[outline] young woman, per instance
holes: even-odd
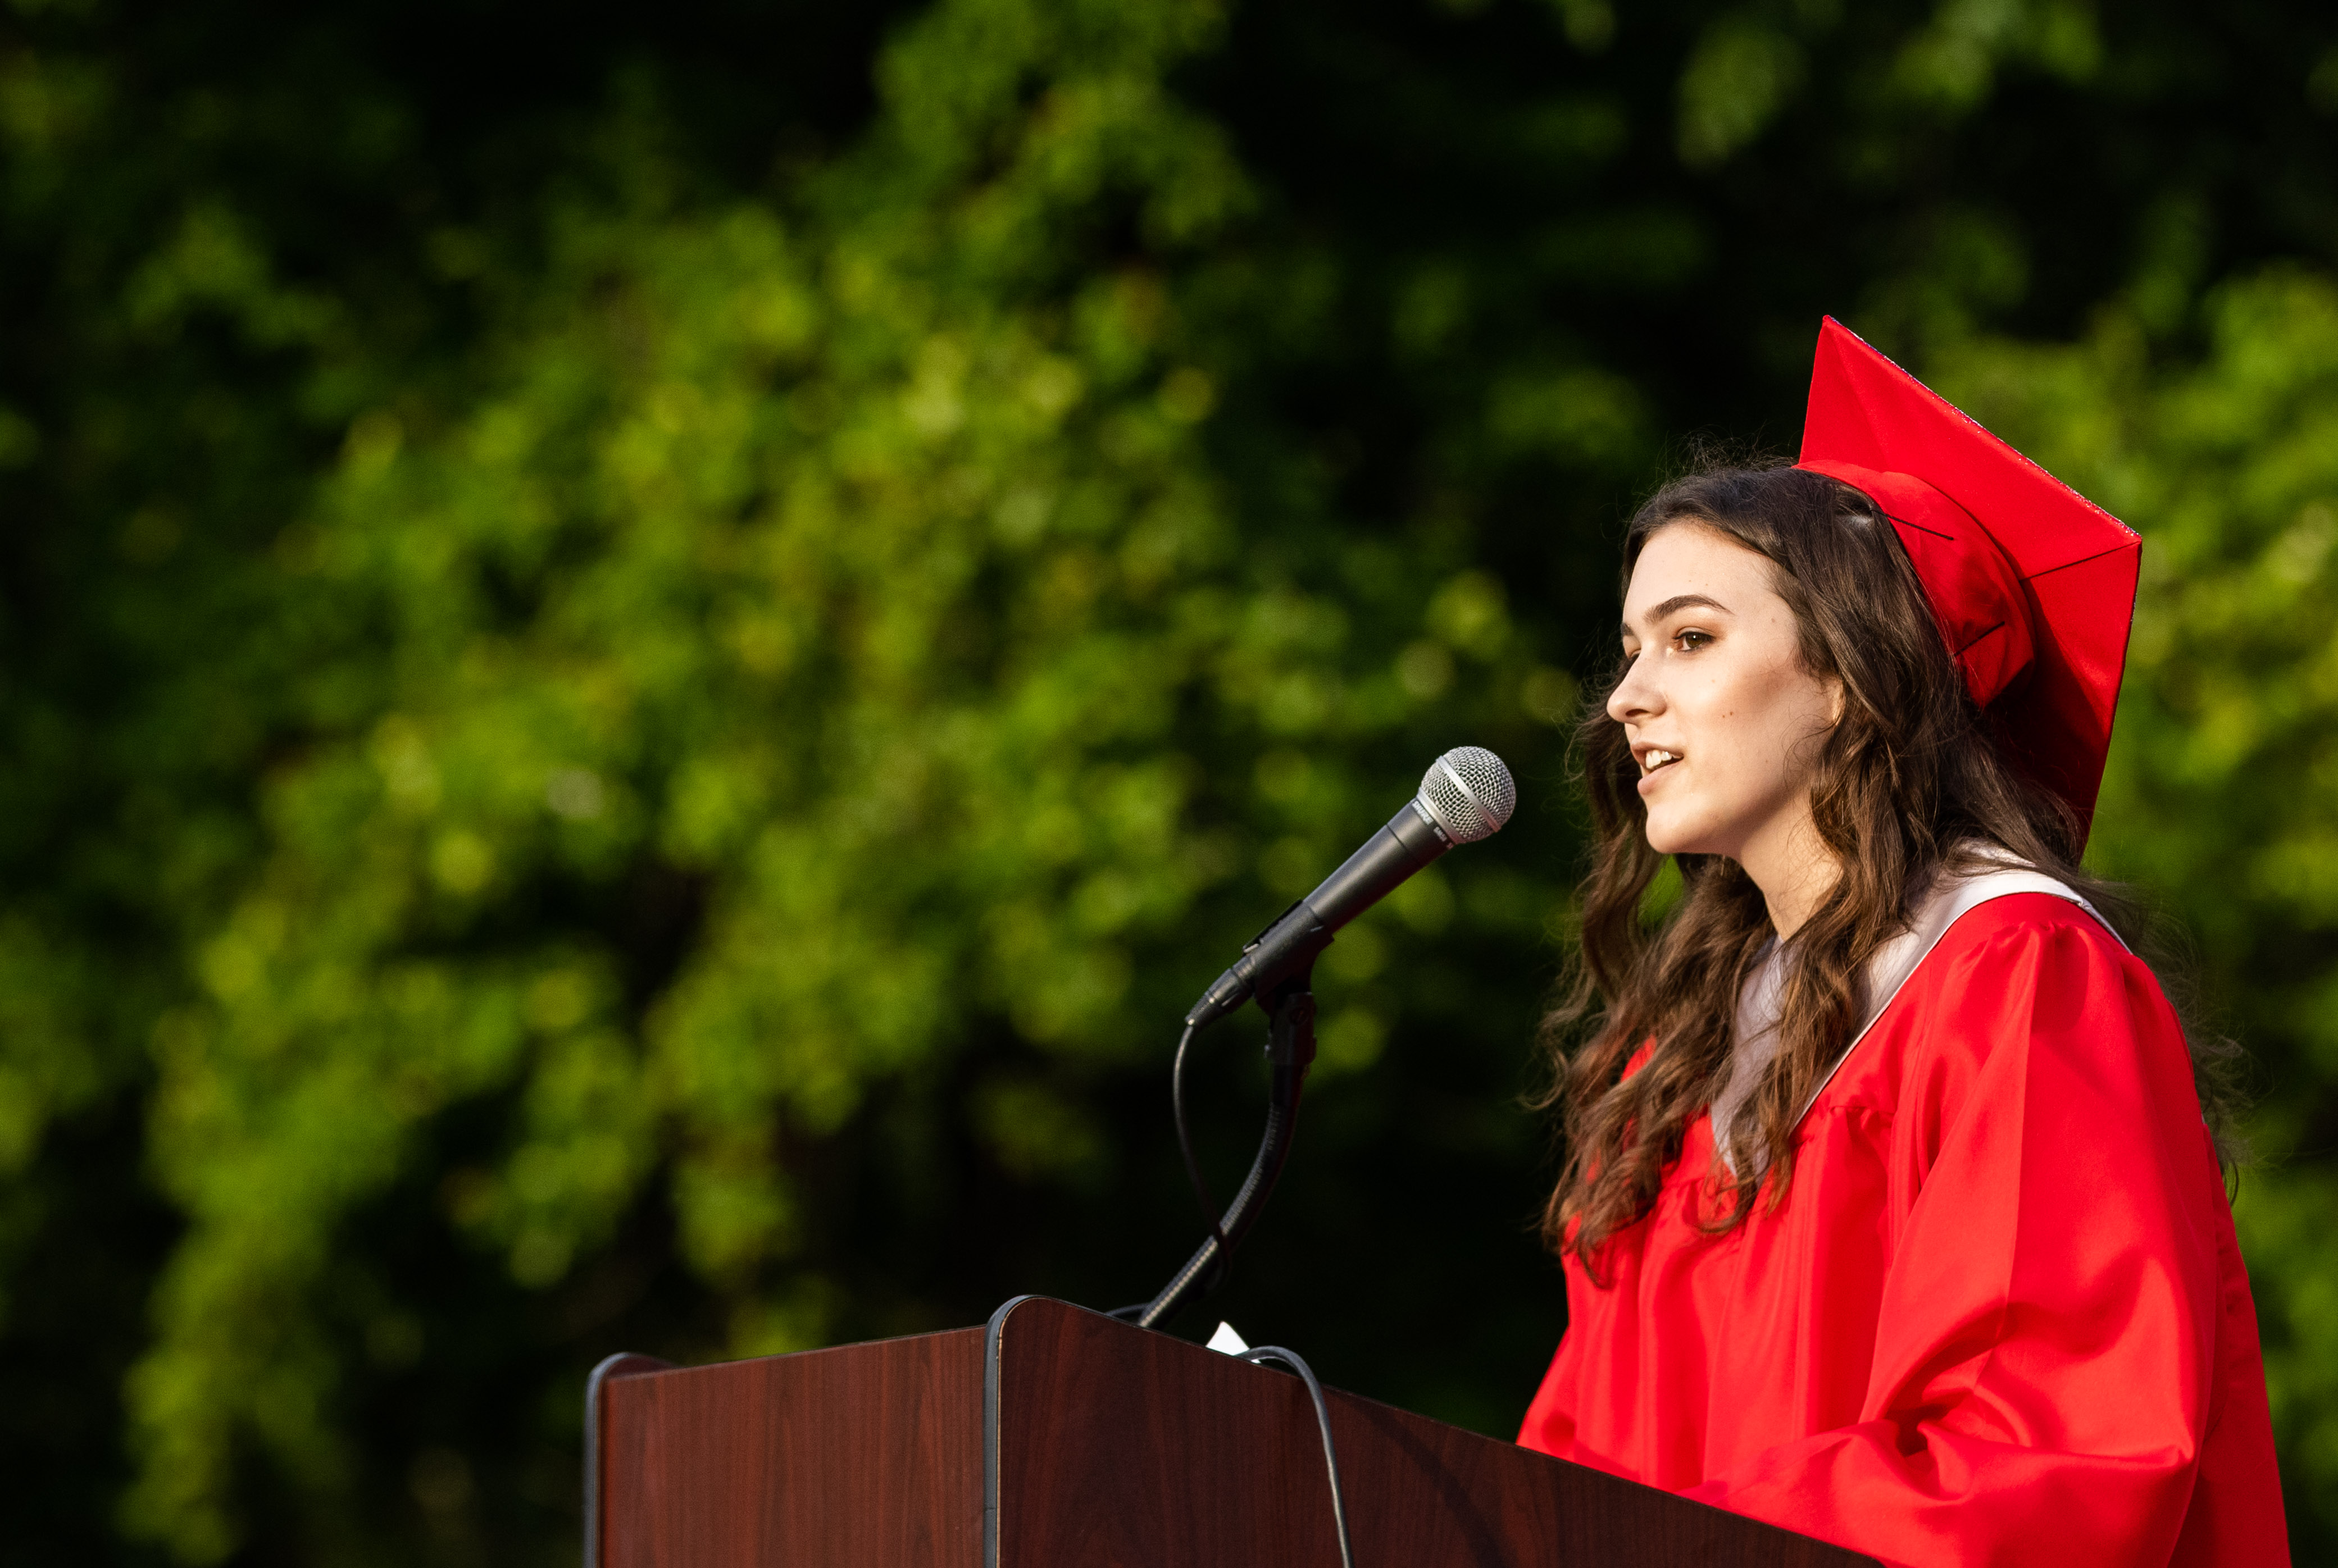
[[[2129,950],[2127,907],[2078,867],[2100,776],[2133,601],[2137,540],[1831,321],[1823,326],[1801,465],[1706,473],[1665,487],[1636,516],[1626,542],[1622,669],[1584,731],[1599,846],[1584,891],[1581,986],[1552,1036],[1585,1040],[1562,1063],[1568,1162],[1547,1218],[1567,1277],[1569,1327],[1520,1433],[1524,1444],[1908,1565],[2286,1563],[2288,1558],[2255,1320],[2214,1139],[2222,1100],[2148,967]],[[1680,869],[1678,904],[1653,931],[1640,911],[1667,856]]]

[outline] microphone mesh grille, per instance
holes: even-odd
[[[1468,844],[1488,838],[1505,825],[1515,808],[1517,794],[1511,773],[1498,757],[1481,747],[1458,747],[1439,759],[1425,775],[1419,798],[1455,844]]]

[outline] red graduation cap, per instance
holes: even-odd
[[[1995,436],[1830,317],[1819,336],[1799,466],[1827,475],[1865,492],[1894,524],[1970,691],[2022,767],[2089,822],[2101,779],[2132,620],[2141,543],[2137,534]]]

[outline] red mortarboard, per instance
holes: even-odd
[[[2036,466],[1829,317],[1821,326],[1799,466],[1845,482],[1868,495],[1895,524],[1967,685],[2026,769],[2089,821],[2102,776],[2133,613],[2141,540],[2136,533]]]

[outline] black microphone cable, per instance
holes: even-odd
[[[1197,1024],[1187,1023],[1172,1062],[1172,1108],[1175,1131],[1189,1182],[1219,1249],[1218,1260],[1203,1289],[1213,1292],[1225,1281],[1231,1264],[1231,1251],[1213,1196],[1200,1166],[1192,1137],[1185,1099],[1184,1076],[1189,1050],[1198,1031]]]
[[[1264,1345],[1240,1353],[1239,1358],[1255,1364],[1270,1360],[1281,1361],[1296,1372],[1305,1384],[1315,1408],[1323,1447],[1339,1549],[1342,1568],[1352,1568],[1350,1537],[1338,1461],[1327,1404],[1321,1384],[1302,1357],[1286,1348]]]
[[[1173,1059],[1172,1087],[1173,1120],[1186,1174],[1219,1252],[1215,1264],[1202,1288],[1206,1294],[1223,1286],[1231,1267],[1231,1249],[1212,1192],[1200,1166],[1192,1136],[1184,1091],[1185,1070],[1190,1050],[1200,1026],[1189,1022],[1183,1032]],[[1128,1322],[1141,1317],[1150,1302],[1139,1302],[1110,1310],[1106,1315]]]

